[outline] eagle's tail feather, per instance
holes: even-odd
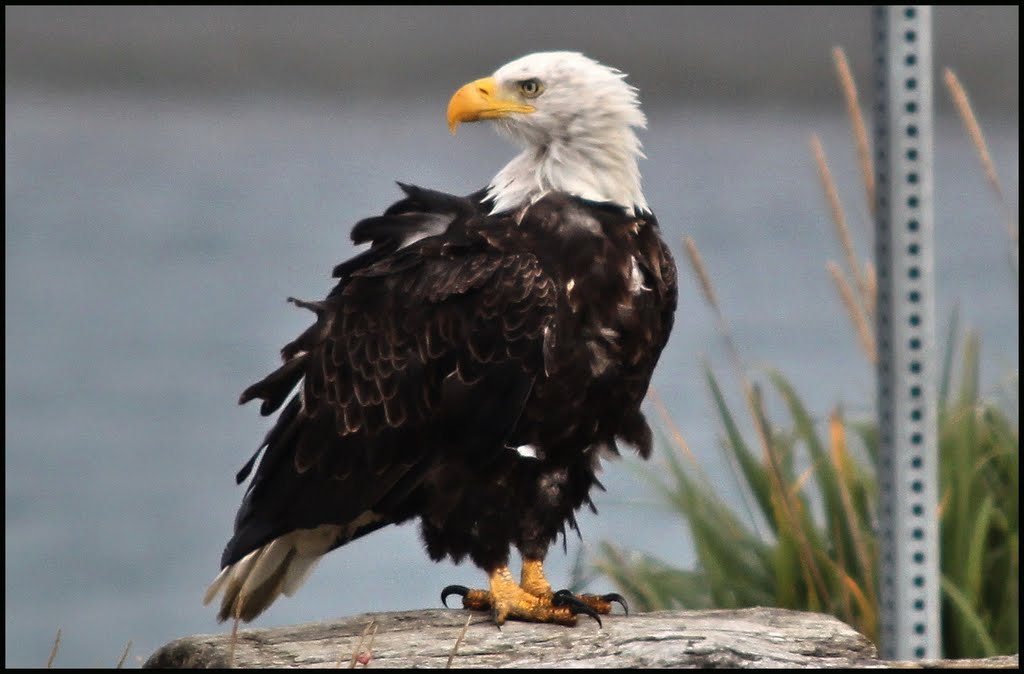
[[[223,569],[207,590],[203,600],[204,605],[209,603],[219,594],[223,593],[218,619],[222,622],[233,617],[248,622],[257,617],[282,594],[290,596],[300,587],[321,557],[333,547],[342,529],[336,525],[324,525],[313,529],[297,530],[277,538]]]

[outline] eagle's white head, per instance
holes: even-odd
[[[471,82],[457,91],[449,103],[447,119],[453,133],[460,122],[491,120],[499,130],[525,149],[500,171],[488,185],[488,197],[494,200],[494,213],[528,205],[550,191],[562,191],[593,201],[615,203],[635,213],[649,210],[641,188],[638,160],[644,155],[634,129],[646,127],[646,119],[639,106],[637,90],[625,82],[625,74],[575,52],[541,52],[524,56],[501,67],[492,76]]]

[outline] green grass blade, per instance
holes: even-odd
[[[971,530],[971,538],[966,553],[965,576],[960,586],[968,598],[976,602],[982,598],[982,588],[984,565],[986,560],[987,542],[994,514],[994,501],[990,494],[984,499],[974,518],[974,523]]]
[[[959,586],[943,573],[941,583],[943,595],[955,618],[964,628],[963,632],[957,634],[961,649],[967,652],[978,652],[977,657],[987,657],[998,654],[998,650],[989,633],[985,621],[974,609],[969,600],[958,587]]]
[[[742,436],[715,377],[709,366],[705,362],[705,375],[711,390],[712,396],[725,430],[728,446],[739,463],[743,478],[746,480],[761,512],[771,513],[771,490],[768,476],[762,464],[755,458]],[[777,533],[773,522],[773,533]]]
[[[843,538],[842,545],[848,550],[855,549],[855,541],[844,514],[837,473],[828,453],[817,433],[813,419],[788,380],[777,370],[769,369],[766,374],[785,402],[794,423],[797,436],[802,439],[809,452],[814,468],[814,476],[819,488],[819,493],[823,501],[826,522],[840,522]],[[816,529],[809,520],[805,528],[814,534],[815,548],[825,545],[817,539]]]
[[[944,351],[943,362],[939,383],[938,398],[938,408],[941,410],[945,408],[948,400],[956,342],[956,337],[959,331],[959,306],[954,304],[949,321],[949,328],[947,332],[946,347]]]

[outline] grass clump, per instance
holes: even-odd
[[[748,508],[742,516],[726,503],[696,462],[684,439],[656,397],[665,467],[650,478],[661,496],[689,527],[697,553],[696,569],[679,569],[664,561],[603,542],[594,565],[641,611],[671,608],[732,608],[761,605],[825,612],[838,616],[877,643],[879,635],[877,500],[878,427],[874,419],[848,418],[838,405],[823,419],[816,418],[783,373],[767,367],[753,381],[732,339],[708,273],[694,241],[687,239],[684,246],[705,301],[712,309],[742,393],[743,413],[730,406],[714,368],[704,363],[704,375],[723,431],[721,441]],[[954,311],[946,342],[938,395],[940,560],[944,658],[964,658],[1016,653],[1019,649],[1019,420],[1016,415],[1018,383],[1016,371],[1006,383],[1004,400],[991,400],[982,395],[979,374],[980,338],[968,331],[957,346],[960,328]],[[849,317],[868,366],[875,365],[874,322],[875,272],[870,263],[859,263],[820,140],[814,136],[812,147],[844,256],[845,267],[831,260],[825,265]],[[853,80],[841,49],[833,54],[851,118],[868,205],[873,206],[874,184]],[[992,190],[1006,203],[979,130],[962,88],[948,70],[946,83],[977,149]],[[1016,272],[1016,224],[1008,215],[1011,263]],[[782,410],[773,419],[768,409]]]

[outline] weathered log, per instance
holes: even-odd
[[[509,621],[500,630],[484,615],[455,610],[431,610],[369,614],[332,621],[261,630],[239,630],[233,644],[230,628],[225,634],[192,636],[173,641],[152,654],[144,668],[259,668],[347,667],[368,661],[371,667],[545,668],[552,667],[620,668],[707,667],[961,667],[966,661],[940,661],[928,663],[896,663],[877,660],[875,648],[868,639],[832,616],[780,609],[755,608],[738,610],[665,611],[625,616],[604,616],[603,627],[581,616],[577,628]],[[1017,656],[967,665],[1017,667]]]

